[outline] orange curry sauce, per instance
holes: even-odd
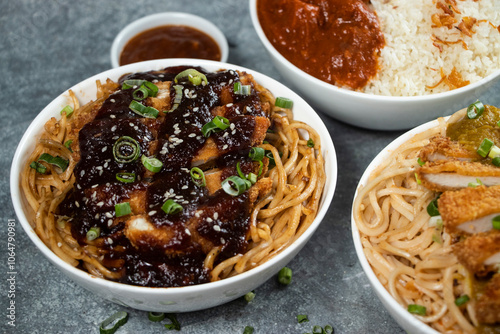
[[[376,74],[379,69],[378,59],[380,51],[386,43],[376,15],[368,6],[366,1],[358,0],[257,0],[257,6],[258,16],[262,27],[267,37],[274,46],[285,58],[298,67],[313,76],[326,82],[340,86],[346,86],[355,90],[363,88]]]

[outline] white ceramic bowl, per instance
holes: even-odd
[[[438,334],[438,332],[429,326],[419,320],[412,315],[393,298],[378,279],[365,256],[361,242],[359,231],[355,222],[353,213],[351,215],[351,223],[352,235],[357,256],[365,273],[368,278],[370,283],[376,294],[384,306],[400,326],[406,331],[411,334]],[[405,133],[394,140],[377,155],[369,165],[363,174],[356,189],[354,199],[358,194],[358,190],[361,186],[365,186],[372,172],[388,158],[393,151],[415,135],[433,127],[437,127],[439,124],[437,120],[434,120],[417,127]]]
[[[291,90],[280,83],[264,75],[235,65],[205,60],[183,59],[163,59],[132,64],[112,69],[89,78],[71,88],[82,104],[96,98],[96,80],[104,81],[108,78],[116,81],[122,74],[161,69],[166,67],[179,65],[200,66],[210,71],[214,71],[222,68],[245,71],[252,74],[257,81],[276,95],[291,98],[294,102],[294,117],[308,123],[318,132],[322,140],[322,148],[325,161],[326,183],[317,216],[310,227],[291,245],[269,261],[242,274],[222,280],[193,286],[169,288],[153,288],[128,285],[99,278],[66,263],[53,253],[39,238],[29,223],[33,216],[24,197],[20,184],[20,173],[34,147],[46,121],[53,117],[59,118],[59,111],[71,101],[67,91],[60,95],[41,111],[27,129],[18,146],[13,159],[10,177],[11,195],[15,211],[22,226],[32,241],[49,260],[67,276],[86,289],[111,301],[133,308],[150,311],[165,312],[185,312],[203,309],[223,304],[239,297],[254,289],[274,275],[294,257],[310,238],[326,214],[334,193],[337,177],[337,165],[335,149],[328,131],[320,118],[308,104]]]
[[[465,105],[471,104],[500,78],[500,69],[480,81],[452,91],[423,96],[407,97],[383,96],[363,93],[337,87],[320,80],[299,69],[278,52],[266,37],[258,19],[256,4],[258,0],[250,0],[250,12],[253,25],[261,41],[268,52],[275,66],[281,74],[313,107],[337,119],[353,125],[370,129],[383,130],[395,130],[408,129],[441,116],[449,115],[460,109]]]
[[[132,22],[123,28],[115,38],[112,45],[110,53],[112,68],[120,66],[119,61],[120,56],[123,49],[129,40],[141,32],[157,27],[168,25],[182,25],[191,27],[201,31],[211,36],[220,47],[221,55],[220,62],[226,62],[228,57],[229,49],[227,39],[219,28],[211,22],[201,17],[192,14],[177,12],[162,12],[143,17],[137,20]]]

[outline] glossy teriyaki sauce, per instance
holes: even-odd
[[[209,282],[210,269],[204,267],[203,262],[209,250],[215,247],[220,247],[219,261],[246,251],[250,208],[247,192],[237,196],[230,196],[221,189],[211,195],[205,187],[197,186],[192,180],[190,174],[193,159],[208,140],[201,132],[202,126],[213,119],[213,108],[224,108],[226,117],[232,125],[228,129],[211,135],[219,150],[224,149],[224,153],[217,157],[212,164],[222,170],[225,177],[238,174],[235,167],[238,161],[244,171],[253,165],[248,155],[256,116],[267,116],[261,104],[259,94],[254,88],[249,96],[234,93],[233,84],[241,79],[238,73],[233,71],[207,72],[201,68],[195,68],[206,75],[209,84],[196,86],[182,81],[183,95],[181,102],[176,109],[170,112],[161,112],[156,119],[143,117],[130,110],[129,105],[133,99],[132,92],[134,88],[124,89],[120,88],[106,99],[99,108],[94,119],[83,126],[79,132],[78,143],[80,158],[74,170],[76,180],[74,189],[59,207],[58,214],[68,216],[73,235],[81,245],[87,244],[96,246],[104,264],[110,271],[120,273],[120,282],[143,286],[183,286]],[[143,165],[140,158],[130,163],[117,163],[113,154],[113,144],[124,135],[136,140],[140,148],[141,155],[154,156],[164,163],[162,169],[157,174],[147,170]],[[135,245],[127,238],[126,229],[128,220],[136,216],[147,217],[151,224],[170,236],[167,241],[156,239],[140,239]],[[129,74],[120,79],[120,83],[130,79],[143,79],[155,83],[173,80],[175,76],[188,67],[172,67],[159,71]],[[183,206],[182,212],[177,214],[166,214],[161,207],[168,198]],[[129,202],[132,212],[129,216],[116,217],[115,204]],[[135,182],[125,183],[116,178],[116,173],[135,173]],[[88,241],[86,237],[88,230],[98,227],[101,235],[95,241]],[[171,102],[177,93],[171,84],[169,93]]]

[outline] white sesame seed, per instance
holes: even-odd
[[[109,244],[113,244],[113,240],[110,238],[107,239],[107,240]]]
[[[114,140],[116,140],[120,137],[118,136],[113,136],[112,139]]]
[[[115,119],[117,117],[113,114],[109,116],[111,119]]]
[[[60,242],[58,242],[57,245],[59,248],[62,247],[62,243]]]
[[[230,129],[233,130],[235,129],[235,124],[233,123],[230,124]]]
[[[149,212],[148,215],[151,216],[152,216],[158,212],[155,210],[153,210]]]
[[[195,112],[197,112],[199,109],[199,107],[194,107],[193,110]]]
[[[96,168],[97,170],[101,170],[104,168],[101,166],[97,166]]]
[[[106,212],[105,214],[107,218],[113,218],[113,216],[110,212]]]
[[[223,137],[227,137],[229,134],[230,133],[226,132],[223,134]]]
[[[180,203],[184,204],[189,204],[189,201],[185,200]]]
[[[225,150],[229,147],[227,146],[229,145],[225,144],[222,149]]]
[[[99,219],[100,216],[98,212],[95,216],[96,221],[98,219]]]
[[[220,226],[216,225],[214,225],[213,228],[215,231],[220,232],[221,228],[220,230]]]
[[[236,132],[236,130],[233,130],[231,133],[233,136]]]
[[[159,74],[158,77],[163,78],[164,76],[164,74]]]
[[[215,212],[213,216],[213,219],[216,220],[218,219],[218,212]]]
[[[80,172],[80,176],[82,176],[82,178],[85,174],[85,170],[83,170]]]
[[[190,116],[190,113],[188,112],[184,114],[183,117],[187,117]]]
[[[91,186],[91,188],[95,188],[98,187],[98,184],[95,184]]]
[[[113,223],[113,219],[109,219],[107,225],[108,223],[108,227],[111,227]]]
[[[108,166],[108,162],[105,162],[103,166],[105,168],[109,167]]]
[[[221,237],[220,240],[221,243],[224,244],[225,244],[225,239]]]
[[[230,103],[226,104],[226,107],[232,107],[233,105],[233,103]]]
[[[129,121],[129,126],[134,127],[134,123],[130,122]]]
[[[107,146],[103,147],[101,151],[104,152],[107,150]]]
[[[213,222],[213,219],[209,217],[208,216],[206,220],[208,220],[206,221],[210,223]]]
[[[134,130],[138,131],[136,130],[138,130],[138,126],[136,126],[138,125],[134,126]]]
[[[104,204],[104,202],[102,201],[96,204],[96,205],[100,207],[102,207]]]
[[[233,83],[233,79],[230,79],[229,82],[229,84]]]
[[[184,185],[181,189],[188,189],[188,185]]]
[[[185,232],[187,235],[191,235],[191,231],[190,233],[189,228],[188,230],[186,227]]]
[[[110,99],[111,104],[112,103],[115,103],[116,102],[115,99]]]
[[[187,136],[191,138],[192,138],[196,136],[196,134],[194,133],[192,133]]]
[[[103,173],[103,170],[100,170],[99,173],[100,177]]]
[[[79,209],[80,205],[78,201],[77,201],[75,201],[76,208],[77,206]]]
[[[78,183],[77,185],[77,189],[81,190],[81,187]]]

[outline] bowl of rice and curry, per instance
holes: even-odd
[[[250,0],[250,11],[256,32],[274,64],[282,76],[318,110],[346,123],[370,129],[383,130],[398,130],[411,128],[441,116],[449,115],[474,101],[491,87],[500,77],[500,2],[492,0],[473,1],[437,0],[414,1],[408,0],[348,0],[313,0],[309,1],[265,0]]]

